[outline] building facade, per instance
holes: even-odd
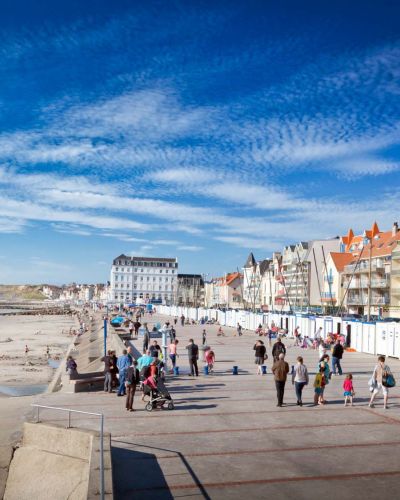
[[[326,259],[330,252],[338,252],[340,249],[340,238],[333,238],[325,240],[313,240],[309,242],[302,242],[284,247],[282,257],[277,266],[276,279],[279,284],[279,286],[276,292],[275,304],[283,310],[300,310],[307,311],[311,308],[321,308],[321,285],[327,273]]]
[[[393,224],[392,231],[380,232],[378,225],[374,223],[371,229],[366,231],[361,235],[355,236],[351,229],[346,236],[342,237],[342,243],[344,250],[352,254],[353,258],[349,264],[344,267],[343,274],[343,286],[345,290],[347,310],[351,313],[369,316],[389,316],[400,317],[400,299],[398,290],[399,282],[398,278],[399,254],[398,248],[400,239],[400,233],[397,223]]]
[[[178,278],[178,263],[177,258],[141,257],[131,257],[122,254],[113,260],[110,278],[110,299],[112,302],[127,303],[146,303],[150,302],[167,303],[172,303],[176,293],[177,282]]]
[[[205,303],[206,307],[216,307],[232,309],[239,309],[243,308],[242,292],[243,282],[243,276],[237,272],[232,273],[227,273],[224,277],[214,278],[206,284],[205,293]]]
[[[203,307],[205,302],[204,297],[204,281],[202,276],[198,274],[178,274],[177,284],[174,302],[173,304],[191,307]]]

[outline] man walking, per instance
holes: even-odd
[[[281,408],[283,405],[284,390],[288,372],[289,372],[289,367],[288,363],[284,359],[284,354],[280,353],[277,361],[275,361],[272,367],[272,371],[274,375],[275,383],[276,387],[278,404],[276,405]]]
[[[280,337],[278,337],[277,341],[273,346],[272,350],[272,354],[274,361],[278,361],[280,353],[281,354],[286,355],[286,348],[284,344],[282,342]]]
[[[119,372],[119,388],[117,396],[124,396],[126,393],[125,381],[126,377],[126,373],[129,366],[131,366],[131,358],[128,354],[127,350],[123,349],[123,354],[119,357],[117,361],[117,365]]]
[[[183,327],[185,323],[185,317],[182,313],[181,319],[180,317],[181,322],[181,326]]]
[[[242,334],[242,327],[239,322],[238,324],[237,322],[237,330],[238,336],[241,336]]]
[[[141,324],[138,320],[133,324],[135,333],[135,337],[138,337],[139,327],[140,329]]]
[[[127,396],[126,399],[126,410],[133,412],[133,401],[136,389],[136,386],[139,382],[139,372],[137,368],[137,363],[135,359],[131,360],[131,364],[128,368],[126,372],[126,377],[125,381],[126,391]]]
[[[194,375],[198,376],[198,367],[197,363],[199,351],[198,346],[194,343],[193,339],[189,339],[189,344],[185,347],[188,351],[188,355],[189,361],[190,372],[189,376],[194,376]]]
[[[341,360],[343,356],[344,349],[340,342],[340,339],[338,338],[334,346],[332,353],[332,371],[336,376],[336,367],[340,376],[341,374],[342,376]]]
[[[143,353],[147,353],[146,352],[148,349],[149,344],[150,340],[150,333],[148,329],[147,322],[145,325],[145,328],[143,340]]]
[[[202,344],[203,346],[206,345],[206,331],[207,330],[203,329],[202,336]]]
[[[104,373],[105,377],[104,384],[104,392],[108,392],[111,393],[112,391],[112,375],[111,371],[114,367],[112,357],[112,352],[110,349],[107,353],[107,355],[102,357],[101,360],[104,364]]]

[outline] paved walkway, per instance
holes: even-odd
[[[342,377],[334,377],[326,389],[327,406],[312,407],[313,392],[312,385],[305,389],[303,408],[297,407],[293,386],[287,381],[284,408],[277,408],[273,378],[269,372],[266,376],[255,376],[253,345],[256,335],[246,331],[242,337],[234,337],[232,328],[224,328],[227,337],[216,337],[217,326],[207,326],[208,342],[217,353],[216,374],[209,376],[201,375],[194,379],[186,375],[168,378],[167,385],[174,398],[176,409],[146,412],[139,397],[135,402],[137,412],[127,413],[124,407],[124,398],[102,393],[74,394],[57,393],[38,397],[36,401],[57,406],[63,406],[90,411],[103,411],[106,418],[106,430],[112,433],[114,475],[117,499],[211,498],[215,499],[258,498],[265,497],[307,499],[360,499],[397,498],[400,478],[400,388],[392,389],[390,396],[390,409],[384,412],[379,399],[376,409],[367,408],[369,393],[367,383],[375,362],[375,356],[346,352],[342,368],[353,373],[356,393],[355,407],[343,408]],[[178,363],[181,369],[188,366],[184,347],[191,336],[200,345],[202,326],[176,327],[181,356]],[[287,361],[292,365],[301,352],[311,373],[315,373],[318,356],[315,351],[306,351],[291,346],[292,342],[288,341]],[[82,419],[78,417],[75,424],[94,429],[96,422],[95,418]],[[400,361],[390,359],[389,363],[400,384]],[[65,417],[49,412],[43,415],[43,420],[62,422]],[[231,370],[233,365],[240,365],[240,375],[232,376]]]

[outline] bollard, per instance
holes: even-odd
[[[208,375],[209,373],[209,369],[208,365],[205,365],[203,368],[204,375]]]
[[[238,375],[238,366],[233,366],[232,370],[232,374],[234,375]]]
[[[176,366],[174,368],[174,375],[179,375],[179,368],[180,367]]]
[[[268,374],[267,373],[267,367],[266,365],[262,365],[262,375]]]

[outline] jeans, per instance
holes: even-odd
[[[127,393],[126,402],[126,408],[128,409],[132,409],[134,397],[136,389],[136,384],[129,384],[126,388]]]
[[[172,363],[172,367],[175,368],[176,364],[176,355],[174,354],[170,354],[170,356],[169,356],[171,360]]]
[[[284,390],[286,381],[278,381],[276,380],[275,382],[277,394],[278,404],[279,405],[281,406],[283,404]]]
[[[342,360],[338,359],[340,358],[332,357],[332,370],[335,375],[336,373],[336,365],[338,370],[339,375],[342,375],[342,370],[340,362]]]
[[[112,390],[112,377],[111,372],[105,372],[104,389],[104,391],[109,392],[113,391]]]
[[[302,393],[303,389],[306,384],[305,382],[295,382],[295,388],[297,400],[299,402],[303,401],[302,400]]]
[[[120,370],[119,375],[119,386],[118,395],[125,395],[126,391],[125,385],[126,371],[127,370]]]
[[[195,357],[189,357],[189,362],[190,372],[194,377],[195,373],[197,377],[198,375],[198,371],[197,358]]]

